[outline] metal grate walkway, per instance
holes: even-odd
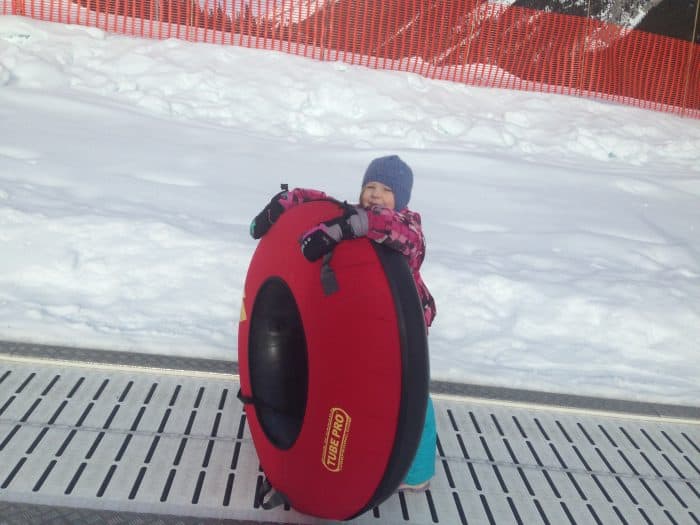
[[[63,520],[67,523],[207,523],[215,521],[309,524],[324,522],[286,509],[261,510],[253,504],[262,477],[240,402],[236,398],[237,376],[214,371],[174,370],[97,363],[58,361],[0,353],[0,524]],[[377,508],[350,522],[360,524],[666,524],[700,524],[700,421],[695,418],[665,418],[434,394],[438,428],[438,469],[429,491],[422,494],[398,493]]]

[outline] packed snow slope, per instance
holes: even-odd
[[[433,379],[675,403],[700,404],[700,121],[570,97],[476,88],[397,72],[387,72],[243,48],[126,38],[93,29],[0,16],[0,339],[235,360],[238,315],[247,266],[256,244],[248,235],[249,222],[283,183],[321,189],[341,199],[356,201],[365,166],[377,156],[396,152],[412,166],[416,176],[410,207],[422,214],[428,245],[423,275],[437,302],[438,314],[429,336]],[[372,334],[358,334],[357,345]]]

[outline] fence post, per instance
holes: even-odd
[[[587,0],[586,29],[581,45],[580,50],[581,55],[579,62],[578,87],[576,95],[582,97],[584,93],[584,89],[588,89],[590,85],[586,80],[587,71],[586,64],[588,56],[587,50],[588,44],[591,39],[592,28],[591,19],[591,0]]]
[[[698,26],[700,19],[700,0],[695,0],[696,6],[695,21],[694,19],[693,32],[689,44],[688,63],[685,82],[683,90],[682,109],[681,115],[690,114],[690,109],[688,106],[688,93],[689,93],[694,53],[699,37],[698,31],[700,30]]]
[[[326,20],[329,14],[329,10],[327,8],[327,4],[325,4],[320,8],[322,11],[322,16],[319,17],[321,21],[321,29],[320,42],[321,52],[320,57],[321,61],[326,61],[327,58],[326,53],[326,37],[327,25]],[[318,10],[318,4],[317,7]]]

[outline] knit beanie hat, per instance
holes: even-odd
[[[379,182],[391,188],[393,192],[395,201],[395,208],[398,212],[406,207],[410,199],[413,182],[413,173],[410,167],[396,155],[390,155],[372,160],[367,169],[363,178],[362,183],[363,189],[369,182]]]

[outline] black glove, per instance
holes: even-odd
[[[301,240],[301,251],[305,258],[312,262],[317,260],[333,250],[341,240],[353,239],[367,234],[367,216],[365,210],[345,205],[345,212],[342,216],[319,224],[305,233]]]
[[[281,204],[280,200],[286,200],[288,194],[288,190],[283,190],[274,196],[269,203],[253,220],[250,225],[250,235],[255,239],[259,239],[268,232],[271,227],[278,219],[285,210],[285,207]]]

